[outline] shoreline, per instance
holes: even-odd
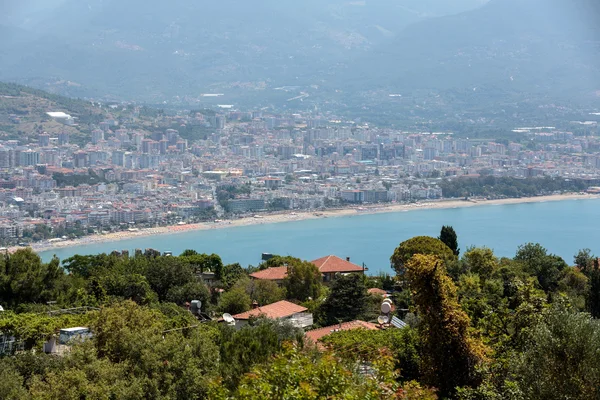
[[[599,195],[572,193],[566,194],[519,198],[497,199],[493,200],[481,199],[460,200],[454,199],[446,199],[408,204],[381,204],[361,206],[350,208],[308,212],[304,211],[300,212],[288,211],[270,214],[257,214],[259,217],[249,217],[233,220],[225,220],[218,222],[204,222],[200,223],[141,229],[133,232],[125,231],[115,232],[102,235],[96,234],[72,240],[68,240],[51,243],[45,242],[35,243],[30,246],[36,253],[71,247],[84,246],[90,244],[113,242],[138,238],[214,229],[223,229],[246,226],[270,224],[358,215],[378,214],[383,213],[405,212],[415,210],[464,208],[488,205],[499,205],[520,204],[583,199],[599,199]],[[13,252],[22,247],[10,247],[8,251]]]

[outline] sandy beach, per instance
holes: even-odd
[[[589,199],[600,198],[598,195],[574,193],[570,194],[543,196],[524,198],[498,199],[493,200],[481,199],[458,200],[456,199],[428,201],[409,204],[382,204],[358,206],[349,208],[323,211],[303,212],[286,211],[278,213],[260,214],[256,216],[230,220],[222,220],[218,222],[209,222],[142,229],[87,236],[79,239],[50,242],[46,241],[32,244],[31,247],[34,251],[39,252],[60,248],[75,246],[84,246],[88,244],[104,242],[113,242],[142,237],[171,234],[196,230],[223,229],[227,228],[261,224],[283,223],[288,222],[324,218],[329,218],[365,214],[400,212],[422,209],[436,209],[474,207],[485,205],[501,205],[570,200],[577,199]],[[15,251],[19,247],[12,247],[8,251]]]

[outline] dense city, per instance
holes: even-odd
[[[36,125],[37,131],[20,138],[1,141],[0,154],[1,182],[0,237],[5,244],[27,243],[44,239],[61,240],[99,232],[217,220],[285,210],[314,211],[379,203],[405,203],[459,196],[455,192],[443,193],[441,181],[487,176],[518,179],[541,177],[593,180],[600,176],[600,140],[596,121],[576,123],[586,128],[583,136],[551,127],[514,128],[513,132],[523,137],[519,143],[504,139],[494,141],[459,137],[450,132],[409,132],[338,119],[330,114],[317,112],[273,114],[260,111],[242,112],[225,105],[217,106],[218,112],[207,109],[172,113],[127,105],[94,105],[101,110],[94,122],[85,123],[62,111],[47,111],[43,119],[56,128],[52,134],[44,132],[44,124]],[[29,118],[11,114],[8,122],[18,129]],[[461,196],[474,195],[466,190]]]

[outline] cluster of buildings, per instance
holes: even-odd
[[[0,240],[7,242],[70,235],[75,232],[150,226],[249,213],[283,210],[314,210],[352,205],[437,199],[444,195],[438,185],[442,177],[456,178],[478,174],[523,178],[541,176],[557,176],[577,178],[598,178],[600,165],[600,140],[595,124],[591,135],[579,136],[552,128],[523,128],[516,130],[525,139],[518,143],[458,138],[451,133],[411,132],[373,127],[363,123],[347,122],[316,113],[274,115],[261,112],[242,112],[229,109],[220,112],[192,112],[148,117],[140,116],[139,109],[126,108],[106,117],[102,122],[85,128],[88,135],[84,143],[74,142],[68,133],[39,134],[35,143],[26,143],[16,140],[0,140]],[[67,118],[65,126],[74,124],[73,118]]]

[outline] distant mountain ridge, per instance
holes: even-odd
[[[167,2],[150,2],[139,0],[54,0],[56,6],[27,13],[21,9],[0,17],[0,23],[7,32],[0,44],[0,54],[5,54],[0,79],[17,81],[76,96],[87,95],[97,96],[112,95],[130,99],[161,100],[176,95],[196,95],[205,91],[235,89],[260,90],[268,86],[319,84],[329,76],[336,75],[338,67],[372,48],[388,41],[404,27],[428,17],[460,12],[479,6],[487,0],[372,0],[354,1],[332,0],[262,0],[254,3],[230,0],[208,1],[175,0]],[[55,82],[74,81],[81,86],[64,86]]]
[[[418,90],[469,90],[473,91],[490,89],[523,94],[524,99],[530,94],[566,99],[570,97],[591,96],[600,89],[600,31],[597,22],[600,17],[600,2],[592,0],[493,0],[482,8],[460,14],[425,21],[412,25],[395,37],[391,43],[372,50],[357,62],[354,69],[349,70],[344,80],[358,90],[366,88],[378,88],[400,93]]]
[[[3,57],[0,79],[20,82],[70,96],[85,96],[158,102],[198,97],[202,93],[223,93],[244,95],[256,101],[277,95],[280,103],[294,96],[272,90],[278,87],[296,87],[310,96],[307,101],[358,105],[386,103],[388,93],[401,94],[446,110],[528,101],[539,102],[593,102],[600,91],[600,2],[596,0],[477,0],[448,1],[436,0],[372,0],[354,1],[332,0],[263,0],[258,2],[173,0],[169,2],[148,2],[140,0],[53,0],[56,5],[23,18],[23,12],[0,16],[0,53]]]

